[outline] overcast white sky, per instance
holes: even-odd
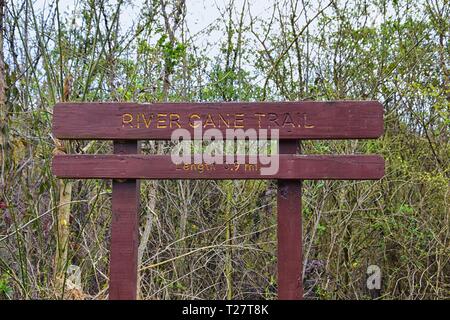
[[[186,22],[191,35],[195,35],[200,31],[204,29],[216,20],[221,17],[221,14],[232,0],[186,0],[187,13],[186,18]],[[234,7],[237,11],[241,10],[244,1],[250,6],[250,11],[253,17],[258,17],[262,19],[271,18],[273,6],[277,3],[282,3],[286,2],[286,11],[289,6],[289,0],[238,0],[234,0]],[[123,31],[129,29],[132,25],[138,21],[140,11],[145,0],[132,0],[126,1],[121,12],[120,23]],[[75,8],[75,4],[85,0],[59,0],[60,12],[71,14]],[[321,8],[328,4],[329,0],[308,0],[311,6],[308,10],[308,16],[312,16]],[[195,39],[197,41],[208,41],[214,43],[221,39],[222,35],[214,32]],[[49,3],[53,3],[54,0],[35,0],[35,10],[44,10]],[[376,12],[371,12],[372,23],[380,22],[381,16]],[[301,25],[305,23],[303,14],[299,14],[299,25]],[[110,3],[116,4],[118,0],[109,0]],[[302,10],[300,4],[297,9],[298,13]],[[249,18],[246,14],[246,23]],[[314,29],[314,24],[309,27]]]
[[[193,34],[203,29],[220,17],[220,11],[223,11],[226,6],[230,1],[228,0],[186,0],[187,14],[186,20],[189,28]],[[127,5],[125,10],[122,11],[121,22],[124,29],[132,25],[132,23],[137,21],[143,0],[133,0],[131,6]],[[264,15],[274,4],[278,0],[247,0],[251,8],[254,15]],[[77,1],[75,0],[60,0],[59,3],[61,12],[72,12]],[[49,2],[49,0],[35,0],[35,7],[43,10]],[[244,0],[234,0],[235,7],[240,9],[242,7]],[[112,3],[117,3],[113,0]]]
[[[187,13],[185,20],[191,36],[195,35],[215,22],[222,15],[226,8],[233,0],[186,0]],[[285,14],[289,14],[290,0],[234,0],[235,16],[236,20],[245,1],[250,6],[250,10],[252,18],[269,19],[272,15],[275,4],[280,3],[281,7],[286,9]],[[220,49],[220,43],[224,36],[223,31],[214,30],[202,33],[192,40],[196,47],[207,50],[204,53],[211,58],[216,57]],[[123,32],[127,30],[139,21],[139,14],[146,0],[133,0],[126,1],[121,11],[120,24]],[[59,0],[60,12],[69,16],[72,16],[76,4],[85,0]],[[308,0],[311,5],[307,10],[309,18],[314,16],[318,11],[329,3],[329,0]],[[35,0],[35,11],[45,10],[49,3],[54,3],[54,0]],[[297,23],[301,26],[305,24],[305,17],[301,13],[302,7],[299,5],[297,12],[299,19]],[[376,23],[381,22],[381,16],[376,12],[370,12],[372,23]],[[277,33],[277,23],[271,29],[272,34]],[[250,19],[247,13],[243,22],[247,25]],[[314,30],[317,20],[309,26],[309,30]],[[115,5],[118,0],[109,0],[109,3]]]
[[[191,35],[195,35],[206,28],[221,17],[221,13],[232,0],[186,0],[187,13],[186,16],[186,23]],[[137,23],[144,0],[132,0],[131,3],[127,1],[121,13],[120,24],[122,31],[128,30],[132,25]],[[199,48],[207,48],[207,54],[214,57],[218,52],[219,48],[216,44],[221,40],[223,34],[217,31],[201,34],[201,36],[195,37],[194,41]],[[249,6],[253,17],[268,18],[271,16],[273,7],[278,0],[246,0]],[[72,15],[76,3],[84,0],[59,0],[60,13]],[[53,0],[35,0],[35,10],[45,10],[49,3],[53,3]],[[240,11],[245,0],[234,0],[234,7]],[[110,0],[111,4],[116,4],[118,0]],[[207,44],[214,44],[212,46]]]

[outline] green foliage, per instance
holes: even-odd
[[[2,273],[0,276],[0,298],[4,298],[11,299],[13,290],[11,286],[10,285],[10,278],[9,274],[5,273]]]
[[[169,40],[167,34],[163,34],[157,41],[157,45],[161,50],[163,54],[169,74],[173,72],[175,66],[179,63],[181,58],[186,54],[186,47],[183,43],[177,42],[173,42]]]

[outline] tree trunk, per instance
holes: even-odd
[[[61,297],[63,297],[65,292],[66,272],[68,265],[68,253],[70,228],[71,198],[73,181],[67,180],[59,179],[58,183],[59,189],[59,203],[57,213],[57,243],[55,261],[55,279],[56,289],[58,293],[61,293]],[[68,100],[70,94],[71,80],[70,74],[65,80],[64,85],[64,92],[61,100],[64,102]],[[56,152],[60,154],[69,153],[67,148],[70,148],[69,142],[62,142],[56,139]]]

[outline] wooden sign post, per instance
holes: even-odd
[[[278,299],[303,299],[302,276],[302,229],[301,184],[304,179],[321,180],[325,179],[340,180],[380,179],[384,174],[384,159],[376,155],[298,155],[299,141],[307,139],[367,139],[380,137],[383,132],[383,110],[380,103],[373,101],[334,101],[330,102],[233,103],[174,103],[152,104],[118,103],[60,103],[54,106],[53,121],[53,133],[57,139],[114,140],[114,155],[55,155],[52,165],[53,173],[60,178],[90,179],[94,178],[113,179],[109,299],[136,299],[139,195],[139,179],[278,179],[277,207],[278,259]],[[196,131],[200,130],[215,129],[215,133],[226,133],[230,130],[276,130],[279,138],[279,170],[269,175],[262,174],[265,163],[255,155],[244,156],[245,164],[232,166],[228,163],[217,163],[175,164],[170,155],[139,155],[138,140],[170,140],[173,132],[178,129],[183,129],[197,140]],[[242,139],[250,139],[248,135]]]

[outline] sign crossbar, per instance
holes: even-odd
[[[165,155],[58,155],[53,158],[53,173],[60,178],[101,178],[105,179],[112,178],[122,179],[126,178],[141,179],[238,179],[242,180],[251,179],[278,179],[341,180],[349,179],[354,180],[378,180],[384,175],[384,162],[383,157],[376,155],[308,155],[279,154],[279,169],[277,173],[270,175],[260,175],[261,168],[266,167],[257,157],[246,157],[245,163],[218,164],[214,163],[209,164],[205,163],[174,164],[171,160],[171,156]]]

